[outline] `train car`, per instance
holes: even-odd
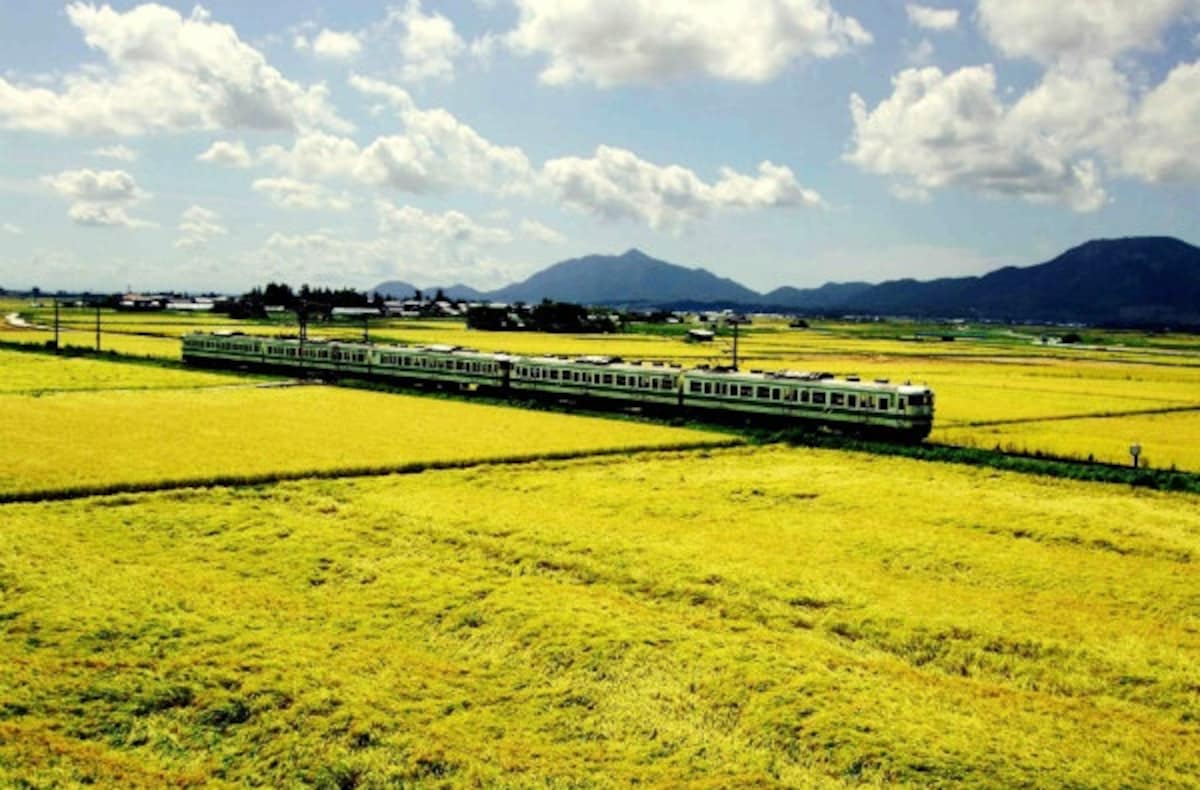
[[[327,378],[362,377],[411,385],[495,393],[512,397],[539,397],[596,402],[619,407],[655,408],[699,414],[715,419],[780,424],[808,424],[917,442],[931,433],[934,413],[934,394],[928,387],[849,377],[840,380],[827,373],[743,371],[705,367],[688,369],[665,363],[632,362],[613,357],[518,356],[484,352],[447,345],[409,346],[258,337],[236,333],[195,333],[183,337],[183,359],[188,364],[316,375]]]
[[[926,437],[932,429],[934,397],[929,387],[907,384],[895,385],[886,380],[865,382],[856,377],[837,379],[832,374],[788,371],[774,372],[741,372],[723,368],[697,368],[683,374],[682,404],[692,410],[725,414],[759,415],[774,421],[812,422],[838,429],[862,433],[901,435],[918,440]]]
[[[589,356],[574,358],[540,356],[536,357],[521,357],[514,360],[509,386],[514,393],[546,394],[635,405],[678,406],[678,383],[682,368],[664,363],[640,363],[626,362],[617,357]]]

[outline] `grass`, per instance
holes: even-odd
[[[65,392],[40,396],[0,394],[0,445],[7,450],[0,472],[0,496],[20,498],[198,484],[258,481],[309,474],[344,474],[479,461],[515,460],[620,449],[736,441],[725,435],[635,422],[533,412],[517,408],[318,386],[282,388]]]
[[[749,448],[433,472],[420,475],[2,506],[0,524],[0,699],[0,784],[355,786],[520,786],[524,787],[965,785],[974,787],[1191,786],[1200,768],[1200,623],[1197,616],[1200,498],[826,450]]]

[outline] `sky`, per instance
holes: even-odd
[[[12,289],[240,291],[270,281],[368,289],[384,280],[497,288],[566,258],[638,248],[657,258],[709,270],[759,290],[842,281],[955,276],[1041,262],[1089,239],[1162,234],[1200,243],[1200,0],[929,0],[399,0],[394,4],[317,0],[140,4],[6,0],[0,4],[0,286]]]

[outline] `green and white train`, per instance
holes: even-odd
[[[699,367],[687,369],[667,363],[625,361],[615,357],[524,356],[482,352],[449,345],[408,346],[263,337],[236,333],[194,333],[183,337],[183,360],[190,365],[259,370],[337,378],[363,378],[512,397],[543,397],[613,406],[698,414],[711,418],[822,425],[847,432],[877,435],[918,442],[931,432],[934,412],[934,394],[928,387],[877,380],[864,381],[852,376],[840,380],[827,373],[736,371],[726,368]]]

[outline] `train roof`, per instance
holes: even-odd
[[[753,370],[749,371],[740,371],[725,367],[716,367],[710,368],[700,367],[687,371],[688,378],[703,378],[727,381],[732,379],[740,382],[753,383],[803,382],[812,383],[819,383],[823,386],[878,391],[882,386],[902,394],[927,392],[929,388],[923,385],[914,385],[907,381],[902,384],[893,383],[886,379],[879,379],[864,381],[855,375],[839,378],[828,372],[794,371],[790,370],[772,371]]]

